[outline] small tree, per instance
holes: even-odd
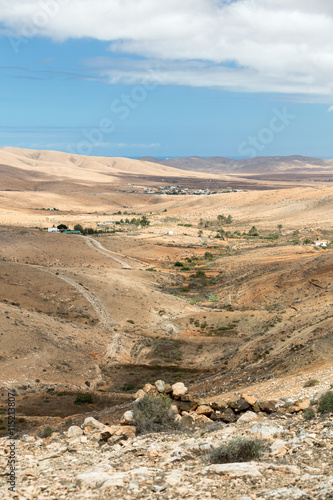
[[[57,226],[57,229],[62,230],[67,230],[68,228],[68,226],[64,224],[61,224]]]
[[[254,226],[253,225],[248,234],[251,236],[259,236],[259,233],[256,227]]]
[[[81,231],[79,232],[83,233],[84,229],[82,225],[80,224],[75,224],[74,226],[74,230],[77,231]]]
[[[141,226],[147,226],[151,223],[150,222],[146,216],[144,214],[141,218],[140,222]]]

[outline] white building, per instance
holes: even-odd
[[[319,246],[326,247],[328,243],[327,241],[316,241],[315,244],[315,246]]]
[[[51,233],[56,232],[60,232],[59,229],[58,229],[54,227],[50,227],[52,228],[48,228],[48,232],[53,232]]]

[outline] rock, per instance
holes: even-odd
[[[183,477],[183,473],[175,470],[167,474],[167,475],[165,478],[166,483],[170,486],[175,486],[181,482]]]
[[[238,396],[234,396],[230,398],[227,401],[227,407],[234,409],[238,408],[237,407],[237,403],[239,399],[239,397]]]
[[[288,449],[286,446],[286,442],[280,439],[278,439],[274,441],[271,446],[271,456],[274,456],[279,457],[283,456],[287,453]]]
[[[177,407],[176,402],[173,402],[173,403],[170,408],[170,412],[172,412],[176,414],[179,414],[178,405]]]
[[[222,412],[228,408],[228,406],[227,402],[220,400],[222,401],[216,401],[210,404],[210,405],[215,411],[219,411]]]
[[[115,436],[119,436],[124,437],[128,439],[132,439],[135,438],[136,434],[136,428],[137,427],[128,425],[129,426],[121,425],[118,430],[114,433]]]
[[[120,423],[122,425],[130,425],[134,423],[134,416],[133,411],[129,410],[130,411],[126,411],[121,418]]]
[[[267,413],[269,413],[269,414],[274,412],[277,410],[278,402],[279,401],[273,400],[265,400],[263,401],[258,401],[257,403],[259,407],[260,411]]]
[[[186,411],[188,412],[193,411],[198,407],[198,403],[197,402],[190,399],[188,401],[184,401],[181,399],[179,399],[174,401],[174,405],[178,408],[179,411]]]
[[[176,399],[180,398],[183,395],[187,394],[188,390],[188,388],[181,382],[179,382],[172,385],[172,397]]]
[[[246,477],[257,478],[261,478],[263,474],[261,474],[256,466],[250,463],[230,463],[226,464],[215,464],[208,466],[207,471],[221,475],[225,475],[231,478]]]
[[[152,384],[146,383],[143,389],[143,391],[146,393],[153,393],[157,392],[155,386],[152,385]]]
[[[208,416],[212,414],[213,413],[213,409],[210,406],[206,405],[200,405],[196,410],[196,414],[199,415],[204,415]]]
[[[83,432],[83,431],[80,427],[76,426],[70,426],[67,432],[67,436],[70,438],[74,438],[82,436]]]
[[[250,405],[252,406],[257,402],[257,398],[254,396],[243,394],[242,393],[242,398]]]
[[[157,485],[159,484],[154,484],[152,487],[152,491],[155,492],[160,492],[164,491],[167,487],[167,484]]]
[[[207,416],[203,415],[198,415],[194,414],[194,425],[197,427],[202,427],[209,424],[212,424],[212,421]]]
[[[256,438],[263,439],[271,439],[275,436],[277,436],[281,435],[284,431],[283,427],[277,424],[273,424],[264,422],[257,423],[253,424],[252,428],[251,429],[251,434],[253,434]]]
[[[219,421],[220,420],[227,423],[231,423],[236,421],[237,419],[237,418],[231,408],[227,408],[219,417]]]
[[[159,393],[164,393],[165,391],[166,384],[165,383],[163,380],[157,380],[155,383],[155,385]]]
[[[267,490],[260,493],[257,495],[261,498],[268,500],[274,499],[275,500],[310,500],[311,498],[306,492],[296,487],[283,487],[283,488],[271,490]]]
[[[96,469],[90,470],[84,473],[79,474],[76,478],[76,483],[79,487],[86,486],[90,488],[98,488],[102,486],[107,480],[111,479],[110,474],[100,469]]]
[[[124,478],[127,474],[123,472],[118,472],[113,474],[106,480],[102,486],[102,490],[109,489],[116,487],[120,487],[124,486]]]
[[[242,415],[237,421],[237,423],[245,423],[252,422],[258,420],[258,416],[255,412],[249,411],[248,411]]]
[[[288,407],[288,412],[290,413],[294,413],[305,410],[306,409],[310,407],[311,405],[310,399],[303,399],[297,401],[292,405]]]
[[[101,441],[112,443],[118,440],[116,440],[111,439],[109,442],[109,439],[113,436],[120,436],[127,439],[130,438],[134,438],[136,434],[136,427],[134,426],[119,425],[117,426],[106,426],[100,434],[98,440]]]
[[[182,425],[186,427],[190,427],[194,425],[194,419],[193,415],[187,414],[187,413],[183,415],[182,414],[180,422],[181,424]]]
[[[88,417],[84,420],[83,427],[90,427],[94,429],[103,430],[105,426],[105,425],[94,418],[92,417]]]
[[[140,389],[133,395],[133,397],[135,400],[142,399],[144,396],[145,398],[146,392],[144,390]]]

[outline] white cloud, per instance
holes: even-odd
[[[333,105],[328,108],[328,112],[333,112]]]
[[[59,40],[88,37],[110,42],[110,51],[133,54],[161,62],[160,76],[161,82],[188,85],[213,86],[251,91],[284,92],[332,96],[333,86],[333,4],[331,0],[240,0],[234,2],[213,0],[97,0],[11,0],[0,0],[0,20],[13,34],[27,37],[40,35]],[[133,83],[140,81],[142,71],[133,60],[134,69],[123,70],[118,63],[114,68],[103,72],[110,82],[127,80]]]

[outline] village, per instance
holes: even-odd
[[[182,186],[177,185],[175,186],[166,186],[144,187],[136,187],[130,190],[126,190],[127,193],[147,194],[174,195],[209,195],[225,193],[237,192],[241,192],[244,190],[228,188],[224,189],[216,189],[204,188],[200,189],[194,188],[189,188]],[[130,186],[132,185],[128,184]]]

